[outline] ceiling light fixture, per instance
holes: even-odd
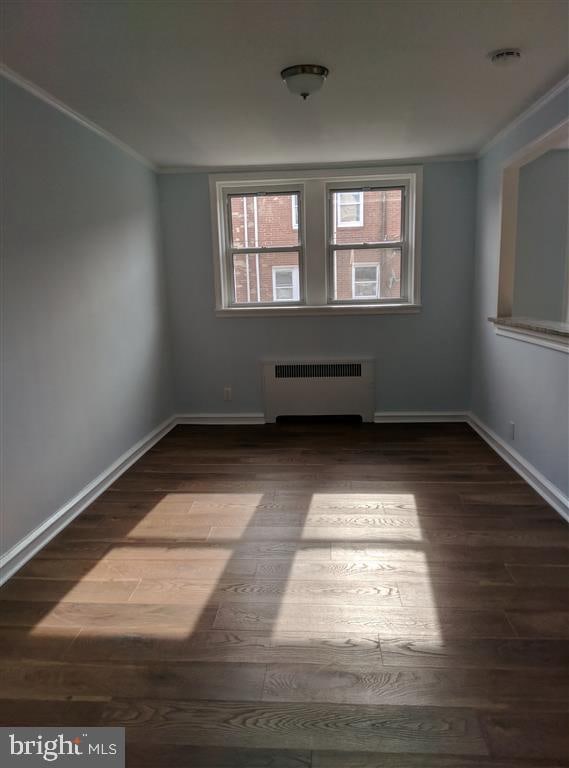
[[[490,52],[488,55],[492,63],[499,66],[508,66],[517,63],[521,57],[521,51],[516,48],[505,48]]]
[[[318,65],[304,65],[296,65],[286,68],[281,71],[281,76],[291,93],[302,96],[305,101],[309,95],[320,89],[329,73],[329,71],[326,67]]]

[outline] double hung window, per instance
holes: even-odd
[[[421,167],[404,169],[365,169],[357,171],[285,172],[278,174],[214,175],[210,177],[214,231],[216,307],[220,314],[250,314],[293,313],[318,314],[416,311],[420,305],[420,222],[422,175]]]

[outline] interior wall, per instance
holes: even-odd
[[[423,172],[422,310],[417,314],[363,316],[227,318],[215,316],[209,188],[207,174],[165,174],[158,176],[164,248],[168,266],[175,363],[176,403],[178,413],[262,413],[260,361],[265,357],[294,356],[371,356],[376,359],[376,411],[423,411],[465,410],[469,406],[470,387],[471,289],[472,283],[476,174],[476,163],[468,161],[426,164]],[[232,386],[233,401],[223,402],[223,386]]]
[[[521,167],[519,177],[513,315],[556,321],[562,321],[566,319],[567,263],[569,256],[568,229],[569,207],[569,150],[552,150]]]
[[[566,86],[562,91],[514,125],[479,160],[478,180],[476,265],[474,302],[472,389],[472,410],[477,417],[542,473],[552,483],[566,495],[569,490],[568,453],[569,431],[569,357],[565,353],[515,339],[498,336],[487,317],[496,315],[500,243],[501,187],[502,170],[505,163],[525,146],[566,119],[569,111],[569,90]],[[515,440],[510,437],[510,422],[515,422]]]
[[[156,184],[153,172],[100,136],[9,81],[0,78],[3,119],[2,166],[3,181],[2,232],[3,307],[1,548],[4,553],[38,526],[172,413],[165,286],[160,252]]]

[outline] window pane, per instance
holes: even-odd
[[[287,287],[276,287],[274,293],[275,301],[292,300],[293,298],[293,291],[292,285]]]
[[[273,303],[279,301],[300,301],[299,252],[294,252],[234,254],[233,259],[233,276],[234,288],[233,301],[237,304]]]
[[[402,240],[402,189],[377,189],[355,192],[343,192],[337,191],[332,193],[332,242],[340,244],[385,242]]]
[[[291,214],[298,206],[298,194],[289,194],[230,196],[229,200],[231,223],[232,245],[236,248],[274,247],[293,246],[299,244],[299,235],[297,223]]]
[[[351,204],[341,204],[339,207],[339,222],[345,226],[352,223],[355,226],[360,226],[359,222],[360,216],[360,209],[359,205]]]
[[[341,192],[337,193],[340,206],[353,205],[359,205],[361,201],[362,191],[349,191],[347,192]]]
[[[377,294],[377,290],[378,286],[376,281],[372,282],[368,282],[364,283],[359,282],[354,284],[354,296],[358,298],[378,298]]]
[[[292,287],[293,281],[293,273],[292,269],[275,269],[275,283],[277,287]]]
[[[341,192],[337,193],[337,212],[338,226],[343,227],[351,226],[360,227],[363,225],[362,212],[363,192],[359,191],[351,191],[347,192]]]
[[[355,278],[356,281],[377,281],[377,266],[354,266]]]
[[[334,290],[333,295],[335,300],[342,301],[349,301],[355,299],[401,299],[401,248],[355,249],[335,251],[333,255]]]

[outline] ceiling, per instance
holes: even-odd
[[[501,128],[568,73],[568,2],[561,0],[157,0],[3,0],[2,59],[7,66],[160,166],[235,167],[254,165],[341,163],[474,153]],[[282,68],[299,63],[324,64],[331,72],[322,90],[304,102],[287,91],[278,74]],[[508,69],[490,64],[487,52],[507,45],[522,48],[522,61]]]

